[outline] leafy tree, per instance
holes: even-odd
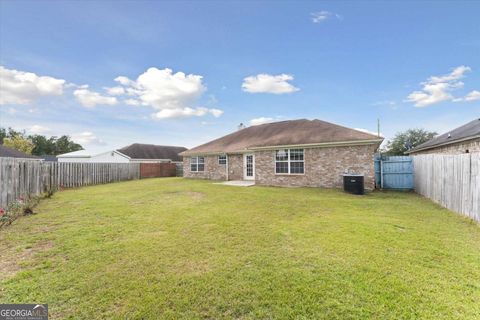
[[[0,144],[3,144],[5,138],[10,138],[16,136],[22,136],[24,139],[25,137],[25,132],[17,131],[10,127],[8,129],[2,128],[0,126]]]
[[[393,139],[388,141],[385,149],[383,152],[389,155],[404,155],[405,152],[421,144],[434,138],[437,134],[436,132],[431,132],[423,129],[419,129],[409,129],[403,132],[397,133]]]
[[[48,138],[42,135],[31,135],[30,138],[34,144],[35,146],[32,151],[32,154],[37,155],[54,155],[55,153],[55,142],[56,138],[52,137]]]
[[[80,145],[72,141],[69,136],[65,135],[58,138],[55,136],[48,137],[41,135],[33,135],[27,136],[24,131],[17,131],[11,128],[6,129],[4,128],[0,128],[0,142],[15,149],[25,152],[25,150],[34,155],[56,155],[81,150],[84,148]],[[24,140],[31,142],[33,146],[31,150],[27,147],[28,143],[22,142]]]
[[[64,135],[55,140],[55,155],[70,152],[81,150],[83,150],[83,148],[81,145],[71,141],[69,136]]]
[[[7,133],[5,128],[0,128],[0,144],[3,144],[3,140],[7,137]]]
[[[23,152],[27,154],[31,154],[34,147],[34,145],[32,141],[26,138],[21,135],[15,135],[15,136],[3,139],[3,144],[7,147]]]

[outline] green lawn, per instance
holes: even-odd
[[[259,318],[278,319],[471,319],[480,318],[480,226],[412,193],[375,192],[365,196],[354,196],[335,190],[256,187],[245,188],[216,185],[208,181],[164,178],[110,184],[60,192],[37,206],[37,215],[20,218],[11,226],[0,231],[0,303],[48,303],[52,319],[70,318],[97,319],[170,319],[222,318],[247,319]]]

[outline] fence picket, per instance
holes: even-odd
[[[8,204],[16,200],[21,196],[37,196],[41,194],[56,190],[60,187],[77,187],[111,182],[116,181],[131,180],[140,178],[140,163],[116,164],[82,163],[54,163],[25,159],[6,158],[2,157],[0,160],[0,208],[8,207]]]
[[[447,155],[437,154],[417,155],[413,157],[415,190],[418,193],[427,197],[449,209],[478,221],[480,221],[480,153],[468,153],[470,154]]]

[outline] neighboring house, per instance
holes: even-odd
[[[91,162],[90,159],[92,156],[92,154],[86,150],[78,150],[80,151],[76,151],[58,155],[57,157],[57,161],[60,162]]]
[[[184,157],[184,177],[223,180],[254,180],[256,184],[264,185],[285,186],[335,187],[342,187],[342,174],[347,173],[363,174],[365,178],[365,188],[372,190],[374,186],[374,154],[383,140],[381,137],[319,120],[307,120],[303,119],[278,122],[254,126],[246,128],[181,153]]]
[[[406,152],[413,155],[433,153],[446,154],[456,154],[476,152],[480,152],[480,118],[479,118],[453,130],[438,136]]]
[[[84,150],[77,151],[60,155],[57,156],[59,162],[85,162],[108,163],[169,163],[167,162],[181,163],[182,159],[179,153],[187,149],[183,147],[171,146],[163,146],[148,144],[140,144],[136,143],[117,150],[113,150],[100,153],[94,153]]]
[[[5,157],[22,159],[35,160],[41,161],[42,159],[32,155],[7,147],[1,144],[0,145],[0,157]]]
[[[142,144],[136,143],[117,150],[119,152],[129,157],[131,162],[141,162],[146,163],[165,162],[182,163],[182,158],[179,154],[188,149],[184,147],[174,146],[167,146],[148,144]]]
[[[56,162],[58,161],[57,156],[53,155],[42,155],[38,157],[47,162]]]

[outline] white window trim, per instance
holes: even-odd
[[[218,165],[227,165],[228,161],[228,159],[227,155],[218,155]],[[220,163],[220,157],[225,157],[225,163]]]
[[[303,148],[280,148],[282,149],[278,149],[274,150],[273,154],[274,162],[274,171],[275,175],[287,175],[291,176],[300,175],[305,175],[306,170],[305,165],[305,149]],[[299,150],[303,150],[303,160],[291,160],[290,157],[291,152],[289,152],[293,149]],[[293,162],[297,162],[295,163],[302,162],[303,164],[303,173],[291,173],[291,165],[289,165]],[[277,173],[276,168],[276,163],[278,162],[286,162],[287,164],[288,169],[288,173]],[[276,155],[278,150],[279,151],[281,150],[288,150],[288,159],[286,160],[277,160]]]
[[[201,156],[196,156],[194,157],[190,157],[190,172],[204,172],[205,170],[205,158]],[[202,164],[203,164],[204,170],[198,170],[199,164]],[[196,166],[196,170],[192,170],[192,164],[193,164]],[[203,158],[203,161],[204,162],[200,163],[199,159],[202,158]],[[193,158],[194,159],[197,161],[194,163],[193,162]]]

